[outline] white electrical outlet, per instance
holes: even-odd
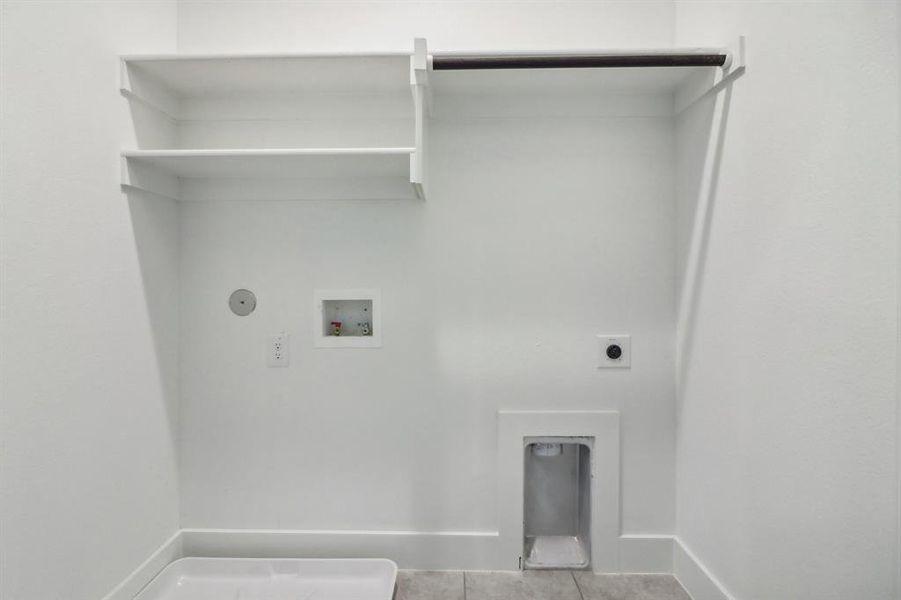
[[[631,364],[631,339],[630,335],[605,335],[597,334],[599,351],[598,360],[598,368],[630,368]]]
[[[289,364],[289,340],[287,332],[270,337],[268,348],[268,359],[267,363],[269,367],[287,367]]]

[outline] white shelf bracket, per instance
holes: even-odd
[[[124,156],[120,156],[120,166],[121,188],[126,189],[136,189],[154,195],[173,200],[179,200],[179,181],[176,176],[161,172],[147,165],[138,164]]]
[[[423,86],[425,93],[425,107],[427,116],[431,114],[432,102],[432,95],[429,83],[430,59],[427,48],[427,43],[425,38],[414,38],[414,51],[411,57],[411,85],[416,86],[416,85]]]
[[[414,38],[414,50],[411,56],[410,83],[413,96],[414,124],[414,149],[410,157],[410,180],[418,199],[425,200],[424,186],[425,158],[426,116],[428,112],[429,97],[428,72],[428,53],[426,40],[422,38]]]
[[[120,94],[128,100],[137,102],[157,112],[171,121],[177,121],[178,103],[173,94],[152,83],[146,81],[140,76],[132,73],[127,60],[121,56],[119,60],[120,74]]]
[[[745,73],[747,64],[746,36],[740,36],[734,45],[727,48],[728,57],[725,64],[717,70],[712,82],[708,81],[686,85],[674,94],[674,114],[679,114],[700,100],[710,95],[717,94]]]

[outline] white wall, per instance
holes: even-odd
[[[667,118],[642,119],[471,119],[436,121],[432,137],[429,199],[424,205],[340,203],[185,205],[182,210],[182,520],[185,527],[444,530],[492,530],[496,528],[496,412],[497,408],[620,408],[624,414],[623,524],[628,533],[670,533],[673,528],[673,337],[672,124]],[[231,3],[179,3],[180,51],[270,51],[324,49],[410,49],[413,35],[427,36],[432,48],[664,46],[672,42],[672,3],[495,2]],[[313,350],[310,312],[314,287],[381,287],[385,346],[377,351]],[[595,371],[595,332],[630,332],[636,337],[632,373]],[[264,368],[265,337],[284,328],[292,334],[292,367],[284,372]],[[238,320],[224,309],[228,292],[243,285],[258,292],[261,306],[251,319]]]
[[[677,535],[737,600],[899,598],[892,582],[897,569],[896,363],[898,318],[898,5],[890,2],[839,2],[817,3],[677,2],[677,43],[713,43],[723,35],[749,35],[749,70],[715,109],[710,102],[698,104],[681,118],[677,127],[681,298],[678,329]]]
[[[627,532],[669,533],[673,526],[673,269],[672,126],[669,118],[601,119],[454,119],[433,122],[429,197],[426,202],[185,203],[181,210],[182,521],[185,527],[411,530],[496,530],[496,412],[498,408],[620,408],[624,416],[624,522]],[[375,350],[313,349],[313,289],[377,287],[382,289],[383,348]],[[632,371],[596,371],[597,332],[633,333]],[[283,329],[292,334],[290,369],[265,368],[265,338]],[[232,315],[225,305],[229,292],[244,286],[258,293],[258,311],[243,320]]]
[[[128,198],[120,192],[118,150],[129,138],[127,103],[117,94],[119,52],[174,51],[176,14],[174,2],[4,2],[0,6],[0,77],[2,81],[2,221],[0,225],[0,296],[3,349],[0,365],[2,463],[2,534],[0,596],[7,600],[95,599],[107,593],[177,529],[178,520],[176,418],[177,224],[175,206],[157,199]]]
[[[672,42],[674,10],[672,0],[622,1],[538,0],[435,0],[416,2],[401,0],[364,0],[335,2],[327,0],[239,0],[227,2],[211,2],[203,0],[178,0],[179,21],[178,44],[181,52],[282,51],[346,51],[350,49],[411,51],[413,37],[427,37],[432,49],[453,50],[625,47],[669,46]]]

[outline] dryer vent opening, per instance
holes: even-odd
[[[528,569],[582,569],[590,567],[591,489],[591,440],[587,438],[525,438],[524,504],[524,555],[523,568]]]

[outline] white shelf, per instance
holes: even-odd
[[[333,148],[329,149],[219,149],[131,150],[121,153],[127,160],[146,164],[179,177],[188,178],[219,177],[242,178],[264,177],[303,178],[360,177],[409,177],[409,156],[414,152],[414,148]]]
[[[168,93],[178,97],[195,97],[220,94],[295,93],[378,93],[409,92],[410,53],[306,54],[164,55],[129,55],[121,57],[123,66],[122,89],[140,94],[140,90],[131,89],[133,84],[155,84],[163,87]]]
[[[416,149],[409,147],[394,148],[253,149],[201,149],[123,150],[123,185],[179,200],[236,199],[238,193],[252,199],[337,199],[343,198],[404,199],[417,197],[417,188],[410,182],[411,157]],[[368,192],[359,188],[370,188]]]

